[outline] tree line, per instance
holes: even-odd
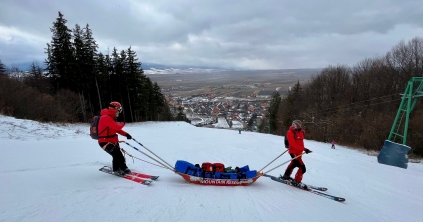
[[[303,121],[307,132],[306,138],[329,143],[332,139],[341,144],[356,147],[361,147],[371,150],[380,150],[388,137],[402,98],[400,94],[404,92],[408,82],[413,77],[423,77],[423,38],[416,37],[407,42],[401,41],[383,56],[364,59],[352,67],[344,65],[328,66],[314,76],[306,83],[297,82],[285,98],[281,98],[278,93],[274,94],[269,112],[268,119],[271,133],[277,135],[284,135],[294,119],[299,119]],[[411,114],[408,129],[407,145],[412,148],[412,154],[423,155],[423,97],[417,103]],[[260,128],[264,131],[264,127]]]
[[[89,25],[82,27],[77,24],[72,30],[67,27],[67,22],[62,13],[58,11],[58,16],[50,30],[52,34],[51,42],[45,48],[46,58],[44,62],[46,68],[42,68],[33,62],[28,75],[17,75],[20,71],[12,68],[11,72],[16,75],[1,75],[2,86],[0,104],[2,113],[12,115],[19,118],[26,118],[44,121],[89,122],[94,115],[98,115],[100,110],[107,107],[110,101],[119,101],[123,107],[122,120],[126,122],[153,121],[165,121],[184,118],[179,116],[173,117],[172,113],[158,84],[146,76],[137,57],[137,53],[129,46],[125,51],[114,48],[106,54],[98,52],[98,46]],[[5,65],[0,61],[0,74],[7,74]],[[50,111],[45,110],[41,107],[49,107]],[[16,89],[17,93],[13,93]]]

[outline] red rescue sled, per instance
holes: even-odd
[[[208,178],[198,177],[186,174],[181,173],[176,171],[175,173],[183,177],[183,179],[190,183],[202,185],[224,186],[248,186],[254,183],[261,175],[258,172],[257,176],[251,178],[243,179],[222,179]]]

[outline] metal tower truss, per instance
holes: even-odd
[[[413,110],[416,104],[419,97],[423,97],[423,77],[414,77],[409,80],[405,91],[402,95],[402,100],[390,132],[388,139],[393,142],[399,142],[406,146],[406,143],[408,128],[409,119],[411,111]],[[415,85],[419,85],[415,88],[414,87]]]
[[[408,154],[411,149],[410,147],[406,145],[407,138],[408,126],[410,114],[414,108],[417,102],[417,98],[423,97],[423,77],[412,77],[408,82],[405,92],[402,94],[402,100],[397,113],[389,135],[388,140],[385,140],[384,145],[377,158],[379,163],[400,167],[406,169],[408,165]]]

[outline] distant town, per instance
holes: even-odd
[[[267,91],[264,93],[253,94],[248,96],[239,97],[221,96],[216,96],[216,92],[212,91],[202,93],[193,95],[186,97],[182,97],[170,94],[166,94],[166,99],[170,105],[175,110],[180,107],[182,108],[184,113],[192,125],[200,127],[222,128],[227,129],[256,131],[258,126],[261,122],[268,114],[268,109],[270,105],[270,101],[272,94],[277,91]],[[250,86],[242,86],[245,87],[254,87],[254,85]]]
[[[257,131],[259,126],[266,128],[267,122],[268,112],[273,93],[278,92],[282,97],[286,96],[292,86],[299,82],[305,82],[309,80],[311,76],[317,72],[317,69],[281,70],[199,70],[167,69],[163,71],[155,69],[147,72],[147,76],[154,82],[156,82],[160,85],[168,103],[173,110],[175,115],[182,110],[185,115],[192,125],[200,127],[222,128],[227,129],[253,131]]]

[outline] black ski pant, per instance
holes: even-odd
[[[105,143],[99,143],[100,147],[101,147],[109,154],[113,157],[112,164],[112,170],[115,171],[119,169],[123,170],[127,168],[126,162],[124,157],[120,149],[120,147],[118,143],[116,144],[104,142]]]

